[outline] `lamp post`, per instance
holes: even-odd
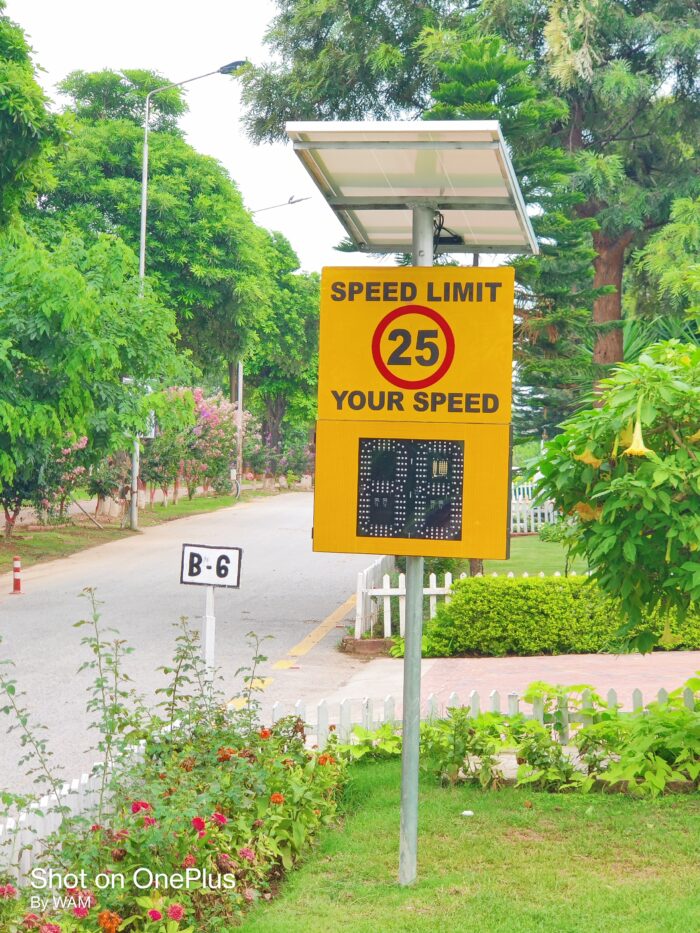
[[[143,294],[145,274],[148,186],[148,161],[149,151],[148,146],[151,100],[154,95],[166,90],[182,86],[215,74],[232,74],[248,62],[244,60],[238,60],[222,66],[215,70],[180,82],[170,83],[154,89],[146,95],[142,165],[140,231],[139,264],[140,294]],[[134,438],[131,471],[130,527],[133,531],[138,529],[138,488],[139,456],[140,452],[138,434]]]

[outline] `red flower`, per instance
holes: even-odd
[[[39,929],[39,933],[62,933],[60,926],[56,924],[51,923],[47,923],[42,925]]]
[[[215,812],[212,816],[212,821],[222,826],[228,824],[228,818],[223,814],[219,812]]]
[[[244,847],[239,850],[238,853],[239,857],[251,863],[255,861],[255,854],[250,848]]]
[[[151,909],[146,912],[151,921],[159,921],[163,919],[162,913],[158,910],[154,909]]]
[[[270,798],[270,802],[273,804],[280,804],[284,803],[285,799],[284,795],[280,793],[273,793]]]
[[[218,749],[217,756],[217,760],[220,762],[224,762],[230,760],[236,753],[235,749],[228,747],[222,747]]]
[[[204,831],[206,827],[205,820],[200,817],[194,817],[191,822],[192,827],[200,833]]]
[[[126,828],[118,831],[113,834],[113,840],[117,841],[123,840],[129,837],[129,832]]]
[[[134,801],[131,806],[131,810],[133,814],[136,814],[143,810],[148,811],[152,809],[150,804],[144,801]]]
[[[267,729],[268,728],[264,728],[259,731],[259,734],[260,738],[264,739],[268,739],[270,738],[272,734],[271,730]]]
[[[103,827],[99,824],[93,824],[91,827],[91,832],[96,832],[101,831]]]
[[[187,868],[191,868],[196,866],[196,859],[193,854],[189,853],[183,860],[182,867]]]
[[[17,895],[17,890],[12,884],[7,884],[0,887],[0,898],[5,899],[15,898]]]
[[[77,918],[82,919],[88,917],[89,913],[89,908],[82,906],[78,906],[73,909],[73,913]]]
[[[179,904],[173,904],[168,907],[167,911],[167,915],[168,919],[178,921],[183,919],[185,911],[183,907]]]
[[[29,913],[24,916],[22,922],[23,926],[27,929],[34,929],[38,927],[41,922],[40,917],[33,913]]]

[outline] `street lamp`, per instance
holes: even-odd
[[[154,95],[169,89],[182,86],[215,74],[233,74],[248,62],[244,60],[238,60],[226,64],[215,70],[180,82],[170,83],[154,89],[146,94],[142,169],[140,231],[139,266],[140,293],[143,294],[145,275],[146,234],[147,222],[148,153],[148,145],[151,99]],[[130,528],[135,531],[138,527],[138,501],[139,441],[137,435],[134,440],[131,475]]]

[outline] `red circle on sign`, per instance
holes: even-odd
[[[376,366],[382,376],[393,385],[407,389],[419,389],[429,387],[441,379],[448,371],[453,361],[455,352],[455,342],[453,333],[447,321],[438,313],[432,309],[419,305],[406,305],[395,309],[385,316],[379,323],[375,330],[372,340],[372,355]],[[438,325],[442,332],[446,345],[445,358],[436,371],[431,375],[419,380],[410,381],[396,376],[387,366],[381,354],[381,341],[387,327],[399,318],[410,313],[425,316]]]

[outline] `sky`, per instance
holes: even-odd
[[[270,56],[262,42],[265,29],[277,10],[273,0],[122,0],[117,4],[90,0],[7,0],[5,13],[22,27],[34,51],[34,62],[42,69],[37,77],[50,97],[60,105],[55,85],[71,71],[140,68],[158,71],[168,80],[179,81],[209,72],[233,60],[247,59],[259,64]],[[288,144],[252,145],[242,127],[239,89],[235,78],[215,74],[189,85],[186,97],[190,110],[181,122],[188,141],[196,150],[219,159],[239,186],[246,206],[253,211],[286,202],[292,197],[311,200],[255,214],[256,224],[280,231],[290,240],[305,271],[319,271],[325,265],[376,265],[381,259],[337,252],[333,248],[346,234]]]

